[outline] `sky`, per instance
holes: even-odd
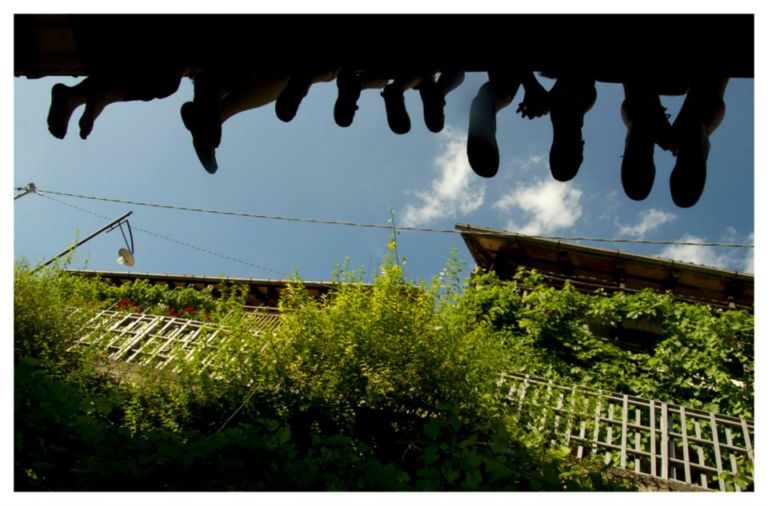
[[[624,94],[620,85],[598,83],[597,103],[586,115],[584,161],[576,178],[565,184],[551,178],[547,162],[553,128],[548,117],[528,121],[514,112],[523,92],[497,116],[501,164],[498,176],[487,180],[473,174],[466,157],[466,135],[470,102],[487,78],[483,73],[468,73],[463,84],[446,97],[446,129],[437,135],[425,129],[418,91],[406,91],[406,103],[413,127],[407,135],[390,132],[379,90],[363,90],[354,124],[344,129],[333,122],[336,82],[314,84],[292,122],[278,120],[272,104],[240,113],[224,123],[218,172],[210,176],[198,162],[179,112],[182,103],[192,99],[192,82],[185,78],[176,94],[161,101],[116,103],[105,108],[88,140],[79,139],[77,123],[83,108],[74,112],[66,139],[58,140],[48,132],[46,120],[53,83],[72,85],[81,80],[72,78],[14,79],[14,188],[33,182],[44,195],[45,190],[137,202],[306,219],[385,224],[393,217],[395,225],[451,229],[458,223],[502,229],[529,235],[693,242],[753,243],[754,228],[754,82],[750,79],[731,79],[726,92],[727,113],[712,137],[707,185],[700,202],[690,209],[677,208],[671,200],[668,180],[675,158],[656,148],[657,177],[650,197],[637,203],[624,195],[619,175],[626,130],[619,113]],[[32,193],[14,202],[14,259],[43,262],[129,210],[137,263],[131,267],[116,264],[117,249],[125,245],[119,230],[101,234],[77,249],[69,267],[102,270],[278,279],[297,273],[305,280],[329,280],[335,267],[348,258],[350,267],[375,272],[385,255],[392,230],[217,215],[104,202],[49,194],[46,198]],[[440,272],[454,249],[470,268],[472,260],[459,234],[403,231],[398,236],[398,255],[406,258],[405,273],[411,280],[427,279]],[[752,248],[601,243],[585,244],[698,263],[741,272],[754,272]],[[674,119],[683,97],[662,97],[662,101]],[[554,81],[539,79],[549,89]]]

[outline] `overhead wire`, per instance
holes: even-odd
[[[297,222],[312,224],[334,225],[365,228],[371,228],[392,230],[392,224],[367,223],[339,220],[328,220],[312,218],[295,217],[237,211],[230,211],[130,200],[79,194],[36,188],[35,192],[39,194],[48,194],[134,206],[138,206],[217,215],[233,216],[256,219]],[[655,240],[589,237],[538,235],[531,235],[531,237],[551,240],[635,244],[692,246],[734,248],[754,248],[754,244],[738,243],[704,242],[672,240]],[[397,231],[403,231],[454,234],[461,234],[458,230],[447,228],[404,226],[397,226]],[[498,235],[498,232],[493,232],[473,229],[472,234],[479,235]],[[16,188],[19,192],[25,188]]]
[[[161,239],[205,253],[252,267],[277,274],[281,276],[287,276],[284,272],[279,271],[252,263],[244,260],[233,257],[181,241],[177,239],[171,238],[146,229],[134,226],[133,229],[155,237]],[[70,203],[65,202],[36,191],[37,195],[60,204],[94,216],[103,219],[109,220],[111,218],[83,208]]]

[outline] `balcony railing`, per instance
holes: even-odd
[[[501,383],[519,423],[548,435],[552,444],[566,444],[577,458],[602,455],[604,463],[642,475],[679,482],[709,490],[742,490],[742,485],[752,483],[754,426],[749,420],[623,394],[607,393],[589,388],[565,386],[527,375],[507,374]]]
[[[749,420],[623,394],[608,393],[590,388],[560,385],[534,376],[511,373],[504,375],[500,384],[509,402],[512,414],[523,427],[545,434],[552,445],[568,445],[576,458],[602,457],[604,464],[638,474],[709,490],[741,490],[753,481],[754,441],[754,424]],[[110,360],[158,369],[178,370],[178,360],[189,360],[198,353],[204,369],[215,358],[212,352],[225,343],[228,331],[224,325],[175,317],[109,310],[103,310],[92,316],[85,325],[85,332],[75,345],[97,346]],[[279,324],[280,315],[273,311],[252,311],[256,334],[273,329]]]

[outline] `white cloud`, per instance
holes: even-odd
[[[485,201],[485,185],[474,175],[469,164],[466,153],[466,135],[458,132],[453,129],[447,128],[440,135],[443,145],[443,152],[435,159],[434,163],[437,173],[431,184],[431,188],[426,191],[418,191],[413,193],[419,202],[415,204],[409,204],[404,210],[401,225],[406,226],[416,226],[428,224],[444,218],[454,217],[459,214],[468,214],[480,208]]]
[[[582,208],[581,203],[582,191],[570,185],[553,180],[533,181],[529,186],[519,186],[512,192],[504,196],[495,203],[494,207],[509,214],[515,209],[522,211],[525,221],[524,225],[518,225],[515,218],[511,216],[508,226],[512,231],[532,235],[538,235],[548,233],[573,226],[582,214]]]
[[[689,244],[676,244],[664,247],[658,256],[666,258],[724,269],[750,273],[754,273],[754,254],[753,249],[749,248],[744,251]],[[677,241],[680,242],[706,242],[701,238],[687,233]],[[748,236],[747,242],[751,242],[755,234]]]
[[[662,211],[655,209],[650,209],[639,212],[639,222],[634,225],[621,225],[619,228],[619,234],[638,238],[642,239],[649,232],[664,224],[675,220],[677,216],[675,214]]]

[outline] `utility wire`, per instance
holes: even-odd
[[[138,227],[132,227],[136,230],[155,237],[202,252],[232,261],[240,263],[245,265],[274,273],[279,275],[285,277],[285,273],[268,268],[210,250],[193,245],[176,239],[161,235],[151,231]],[[110,218],[100,214],[80,207],[54,198],[36,191],[38,195],[52,201],[56,202],[60,204],[103,219],[109,220]]]
[[[335,225],[392,230],[392,224],[366,223],[347,221],[294,217],[200,208],[167,204],[152,203],[53,191],[38,188],[36,194],[44,193],[83,199],[130,205],[218,215],[235,216],[257,219],[298,222],[316,224]],[[754,248],[754,244],[681,241],[661,240],[622,239],[610,238],[552,236],[534,235],[530,237],[553,240],[603,242],[616,243],[664,245],[683,245],[711,247],[746,248]],[[398,226],[397,231],[404,231],[459,234],[462,233],[454,229],[446,228],[416,227]],[[473,230],[472,233],[476,235],[498,235],[498,233],[479,230]]]

